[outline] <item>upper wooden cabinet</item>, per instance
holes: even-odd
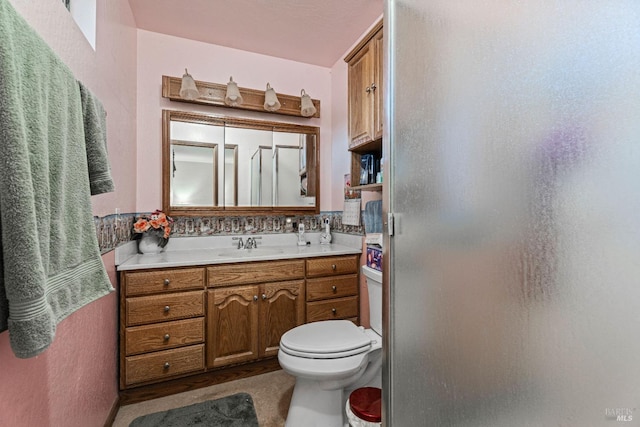
[[[348,76],[349,144],[349,149],[353,149],[381,138],[383,122],[382,111],[382,82],[383,42],[382,20],[362,40],[345,59],[348,65]]]

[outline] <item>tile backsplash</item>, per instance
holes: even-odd
[[[347,225],[342,224],[342,211],[329,211],[314,215],[300,215],[296,216],[274,215],[242,216],[210,217],[195,217],[173,216],[174,222],[170,238],[221,235],[265,234],[282,233],[297,233],[297,224],[303,222],[306,230],[312,232],[322,230],[323,219],[329,218],[332,232],[361,235],[365,232],[361,221],[359,226]],[[135,214],[130,213],[126,214],[109,215],[104,217],[94,217],[94,222],[99,245],[102,254],[109,252],[118,246],[135,238],[133,231],[133,224],[141,213]]]

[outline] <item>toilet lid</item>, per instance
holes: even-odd
[[[332,320],[311,323],[299,326],[286,332],[281,338],[280,345],[281,349],[291,355],[310,358],[332,358],[345,357],[362,353],[369,350],[371,346],[371,339],[365,332],[350,321],[342,320]]]
[[[349,401],[350,408],[354,415],[363,420],[370,422],[377,423],[381,422],[381,389],[374,387],[364,387],[356,390],[350,394]]]

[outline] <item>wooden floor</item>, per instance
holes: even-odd
[[[131,422],[139,416],[218,398],[241,392],[249,393],[253,399],[260,427],[280,427],[284,425],[295,382],[295,378],[281,370],[202,388],[142,402],[123,406],[119,409],[112,427],[128,427]]]

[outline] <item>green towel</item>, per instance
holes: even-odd
[[[90,186],[92,195],[114,191],[114,186],[111,176],[107,153],[106,124],[106,113],[101,103],[82,83],[78,82],[80,88],[83,116],[83,121],[86,146]]]
[[[16,356],[23,358],[32,357],[44,351],[53,341],[57,324],[74,311],[113,290],[100,257],[91,208],[89,175],[80,90],[79,85],[68,68],[16,12],[7,0],[0,0],[0,138],[0,332],[8,328],[11,346]]]

